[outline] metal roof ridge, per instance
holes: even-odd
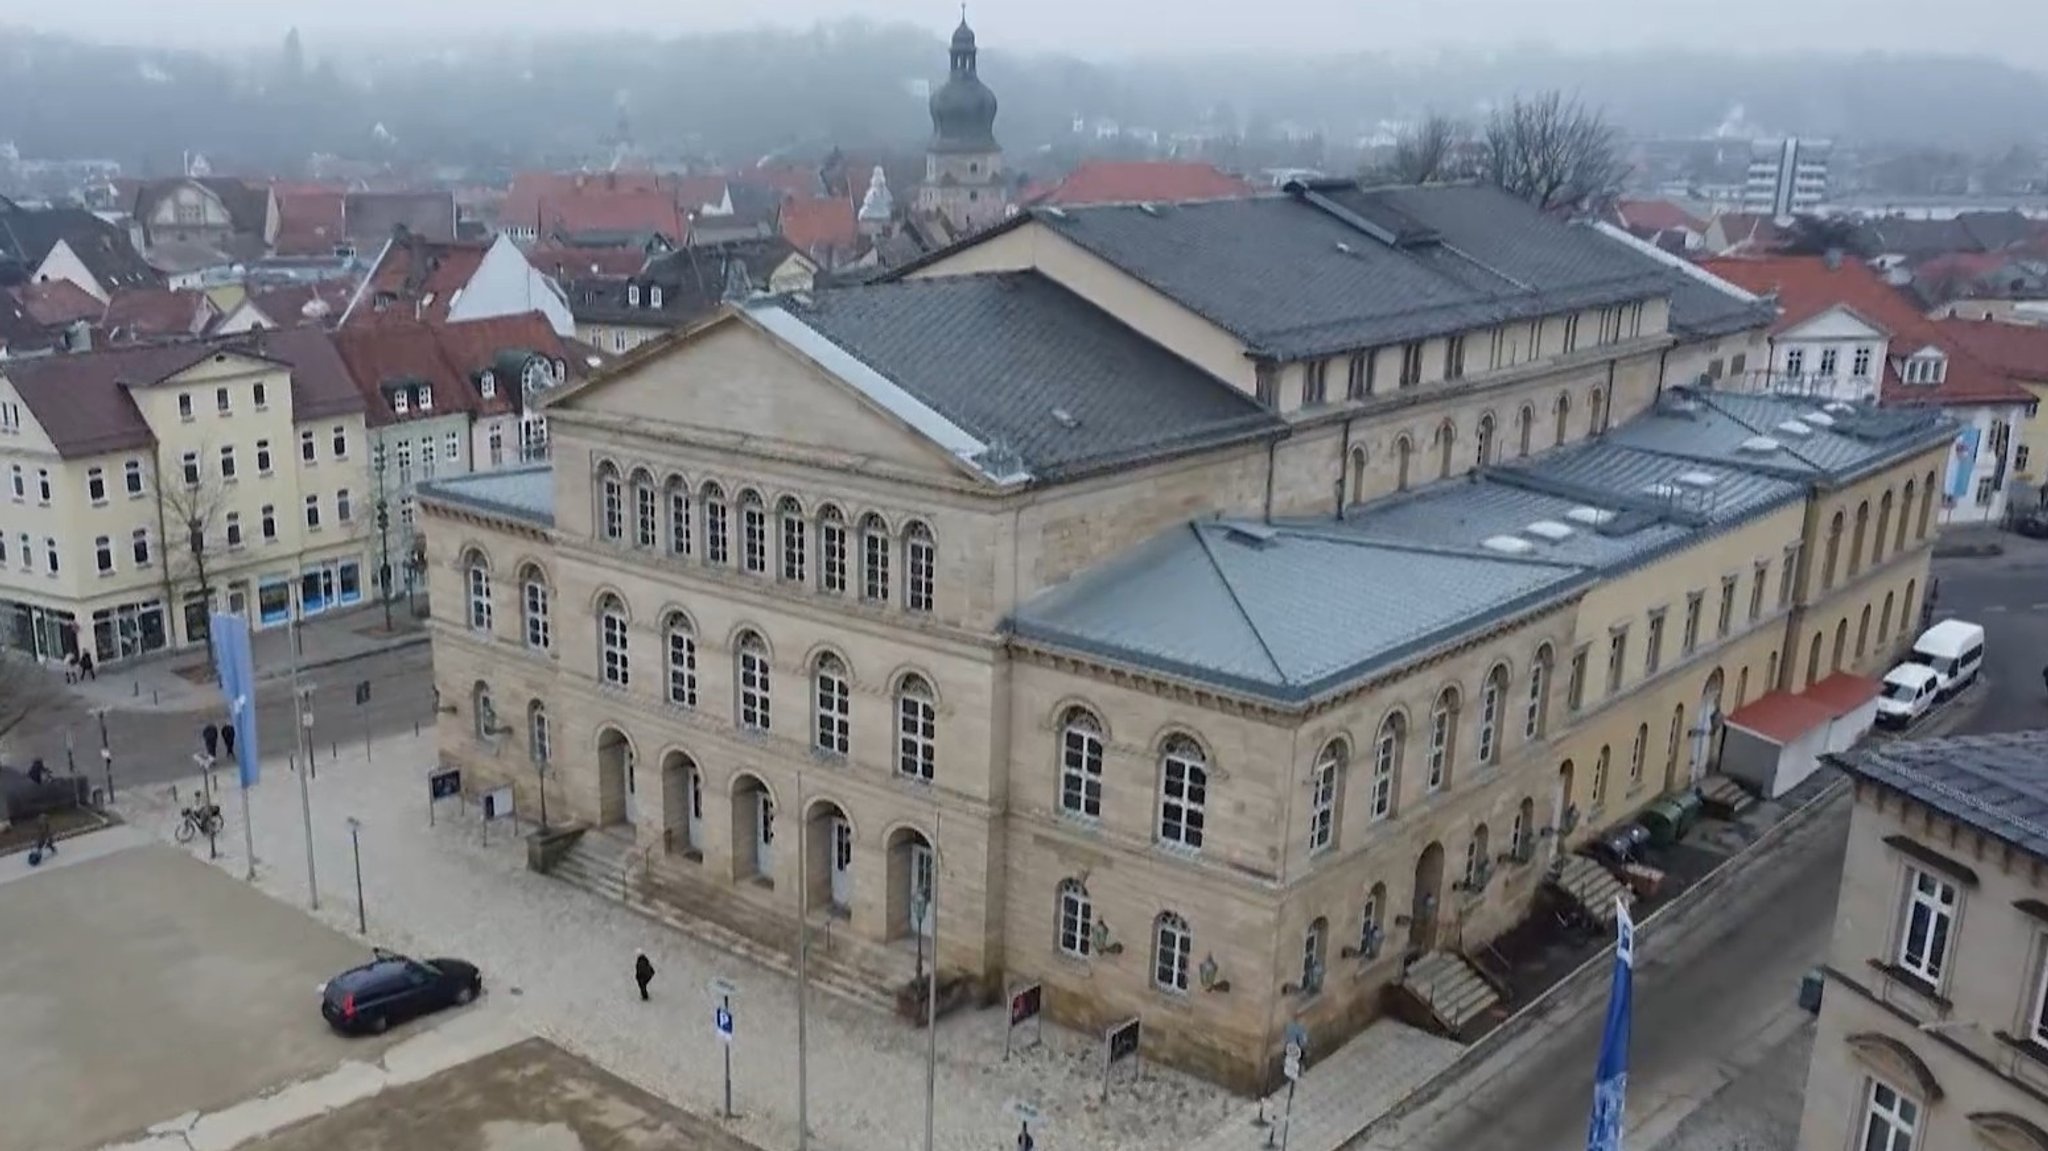
[[[1286,535],[1346,546],[1363,547],[1386,551],[1462,560],[1479,560],[1531,567],[1541,567],[1576,572],[1592,571],[1592,565],[1555,558],[1546,558],[1537,553],[1521,555],[1493,551],[1476,545],[1469,547],[1371,535],[1357,532],[1345,533],[1315,528],[1305,524],[1285,524],[1278,529]]]
[[[1228,530],[1227,521],[1192,521],[1188,524],[1212,569],[1230,597],[1233,605],[1259,645],[1276,678],[1283,683],[1292,681],[1273,652],[1260,627],[1247,610],[1245,603],[1228,574],[1219,562],[1203,528],[1207,526],[1216,526]]]

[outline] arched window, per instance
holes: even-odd
[[[862,565],[862,598],[870,603],[886,604],[890,597],[890,560],[891,542],[886,524],[879,515],[870,513],[861,521]]]
[[[1864,657],[1868,649],[1869,635],[1872,616],[1872,606],[1866,602],[1861,611],[1856,635],[1855,654],[1855,659],[1860,662]]]
[[[1482,765],[1493,765],[1499,762],[1502,740],[1502,722],[1508,688],[1508,673],[1506,667],[1497,665],[1488,675],[1482,686],[1478,751],[1478,762]]]
[[[658,545],[659,518],[657,497],[652,476],[644,471],[636,471],[632,478],[634,506],[634,543],[636,547],[651,549]]]
[[[529,754],[531,761],[537,765],[547,765],[551,760],[551,749],[552,745],[550,723],[545,707],[538,699],[529,704],[527,721]]]
[[[1631,751],[1629,770],[1629,783],[1631,790],[1642,782],[1646,767],[1647,745],[1647,724],[1640,724],[1635,735]]]
[[[1914,509],[1916,483],[1909,479],[1904,486],[1899,511],[1899,519],[1893,546],[1894,552],[1903,551],[1907,544],[1907,536]]]
[[[1308,850],[1313,854],[1334,847],[1336,822],[1338,817],[1340,785],[1349,750],[1341,740],[1332,740],[1323,747],[1311,771],[1311,800],[1309,818]]]
[[[624,535],[624,495],[622,482],[617,471],[609,464],[600,465],[598,473],[600,504],[600,530],[604,540],[621,541]]]
[[[1870,513],[1870,503],[1866,500],[1859,503],[1855,516],[1848,565],[1848,576],[1853,578],[1860,572],[1866,544]]]
[[[1410,486],[1413,449],[1413,443],[1409,436],[1403,432],[1395,441],[1395,449],[1397,461],[1397,483],[1396,490],[1405,491]]]
[[[847,530],[843,514],[835,507],[828,504],[820,509],[818,517],[821,591],[842,595],[847,590]]]
[[[936,563],[935,541],[928,526],[921,522],[914,521],[905,530],[906,582],[904,593],[905,608],[911,612],[930,613],[933,609],[935,593]]]
[[[1605,428],[1606,409],[1605,396],[1601,388],[1595,387],[1589,392],[1589,408],[1588,437],[1601,435]]]
[[[668,509],[668,545],[670,554],[677,556],[687,556],[692,551],[692,502],[688,484],[679,476],[670,476],[665,485]]]
[[[1848,622],[1845,618],[1837,623],[1832,651],[1831,671],[1838,671],[1842,669],[1845,660],[1847,647],[1847,633]]]
[[[1611,764],[1611,747],[1603,745],[1596,760],[1592,788],[1591,804],[1595,809],[1600,808],[1604,803],[1606,796]]]
[[[1056,918],[1058,947],[1064,954],[1077,958],[1088,958],[1092,950],[1094,931],[1094,921],[1092,903],[1086,890],[1078,880],[1068,879],[1060,883],[1057,890]]]
[[[1303,937],[1302,964],[1299,989],[1304,994],[1313,994],[1321,989],[1326,968],[1326,956],[1328,933],[1328,920],[1319,916],[1310,923]]]
[[[1806,671],[1805,686],[1812,687],[1819,677],[1822,661],[1823,635],[1817,631],[1810,642]]]
[[[1936,486],[1935,473],[1931,470],[1923,477],[1920,495],[1921,499],[1916,532],[1916,539],[1925,540],[1930,529]]]
[[[1094,715],[1079,706],[1067,709],[1061,721],[1061,745],[1059,806],[1063,814],[1091,819],[1101,817],[1104,739],[1101,725]]]
[[[904,676],[897,690],[898,774],[927,784],[934,780],[936,745],[936,705],[931,686],[920,676]]]
[[[1369,890],[1362,908],[1358,949],[1361,956],[1368,959],[1377,958],[1384,938],[1384,919],[1387,900],[1386,889],[1384,883],[1375,883]]]
[[[1476,429],[1476,462],[1478,466],[1484,467],[1492,463],[1496,426],[1495,417],[1490,411],[1480,417]]]
[[[1171,911],[1160,914],[1155,922],[1154,939],[1153,984],[1160,990],[1176,994],[1185,993],[1189,987],[1189,973],[1192,948],[1192,936],[1186,919]]]
[[[1438,478],[1447,478],[1452,472],[1456,432],[1454,425],[1447,420],[1438,425],[1433,443],[1438,456]]]
[[[738,503],[740,509],[742,566],[746,572],[763,575],[767,570],[767,518],[765,505],[760,494],[752,489],[745,489],[739,494]]]
[[[543,574],[537,567],[529,566],[522,574],[522,628],[527,646],[534,650],[544,651],[551,648],[551,592]]]
[[[1873,566],[1879,564],[1883,558],[1890,533],[1893,511],[1893,494],[1888,489],[1880,499],[1876,530],[1873,540],[1870,561]]]
[[[679,612],[671,614],[666,624],[667,699],[671,704],[691,708],[697,705],[697,647],[693,629],[685,616]]]
[[[1895,593],[1887,592],[1879,619],[1877,641],[1881,645],[1887,641],[1895,602]],[[1902,618],[1902,631],[1904,630]]]
[[[1455,688],[1445,688],[1437,698],[1430,713],[1426,790],[1431,793],[1442,790],[1448,783],[1454,763],[1456,727],[1459,709],[1459,701]]]
[[[1554,405],[1554,445],[1560,446],[1565,443],[1568,435],[1568,423],[1571,407],[1568,393],[1560,393]]]
[[[1685,709],[1682,704],[1675,707],[1667,739],[1667,784],[1672,780],[1678,764],[1685,733]]]
[[[1361,445],[1353,448],[1350,455],[1350,480],[1346,503],[1357,503],[1363,498],[1366,476],[1366,471],[1369,459],[1367,449]]]
[[[1405,725],[1401,715],[1393,714],[1384,720],[1375,739],[1370,814],[1374,821],[1389,819],[1393,813],[1397,791],[1400,764],[1405,744]]]
[[[1205,837],[1207,773],[1205,754],[1194,741],[1183,736],[1175,736],[1167,741],[1162,754],[1160,777],[1159,838],[1162,843],[1191,850],[1200,850]]]
[[[820,752],[834,756],[847,756],[850,749],[850,675],[843,661],[832,653],[823,653],[817,657],[813,670],[815,703],[814,746]]]
[[[771,730],[771,667],[767,646],[758,633],[746,631],[741,633],[736,644],[737,677],[739,686],[738,698],[739,726],[751,731],[766,732]]]
[[[1823,574],[1823,591],[1836,585],[1837,567],[1845,522],[1844,513],[1838,510],[1831,519],[1825,544]]]
[[[468,612],[470,629],[487,634],[492,630],[493,614],[491,579],[487,560],[481,554],[472,552],[467,565]]]
[[[473,685],[471,702],[474,737],[480,742],[490,740],[496,733],[496,712],[488,686],[484,681],[478,681]]]
[[[1489,832],[1486,824],[1480,823],[1475,828],[1466,846],[1463,886],[1469,893],[1482,890],[1490,873]]]
[[[1519,805],[1512,825],[1509,851],[1517,862],[1528,862],[1534,855],[1533,800],[1525,797]]]
[[[607,595],[599,602],[600,644],[600,675],[604,683],[624,688],[630,684],[630,668],[628,619],[623,602],[615,595]]]
[[[1526,704],[1524,729],[1525,739],[1532,740],[1540,738],[1547,730],[1548,689],[1550,685],[1553,650],[1546,644],[1539,648],[1531,665],[1528,696]]]
[[[780,576],[783,582],[800,585],[807,582],[808,562],[808,527],[801,506],[794,497],[784,496],[778,501],[777,510],[779,525],[781,557]]]
[[[708,563],[723,565],[730,563],[728,508],[723,490],[717,483],[707,482],[701,489],[700,502],[704,523],[704,537],[705,557]]]
[[[1527,457],[1532,449],[1534,415],[1533,408],[1525,403],[1519,410],[1517,421],[1518,456]]]

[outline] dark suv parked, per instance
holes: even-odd
[[[470,1003],[482,990],[481,975],[475,966],[457,959],[443,958],[422,961],[377,948],[373,962],[340,973],[322,987],[322,1015],[335,1030],[347,1034],[381,1033],[393,1024],[449,1007]]]

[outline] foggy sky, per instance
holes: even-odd
[[[1266,50],[1305,53],[1365,50],[1490,49],[1538,43],[1565,50],[1626,50],[1673,46],[1712,52],[1815,51],[1838,53],[1909,51],[1989,55],[2029,68],[2048,68],[2048,3],[2038,0],[1717,0],[1279,0],[1197,3],[1156,0],[973,0],[968,14],[984,45],[1014,51],[1060,51],[1098,59],[1132,55]],[[785,0],[769,5],[680,0],[103,0],[69,5],[43,0],[0,0],[0,21],[112,41],[217,48],[237,41],[273,43],[296,24],[317,59],[322,36],[401,31],[411,38],[486,33],[727,31],[771,22],[794,27],[847,16],[917,24],[943,34],[958,20],[958,5],[939,0]]]

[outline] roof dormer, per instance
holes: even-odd
[[[1900,368],[1900,377],[1907,385],[1939,385],[1946,380],[1947,355],[1939,348],[1931,345],[1923,347],[1904,358]]]

